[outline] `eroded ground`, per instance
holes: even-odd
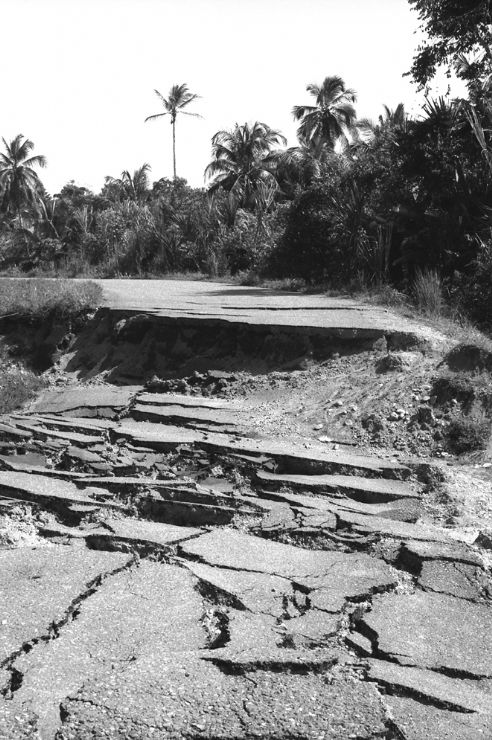
[[[491,585],[488,558],[491,495],[487,451],[458,461],[447,449],[446,430],[462,399],[435,396],[433,380],[443,357],[406,348],[392,353],[391,369],[380,364],[386,353],[363,346],[357,353],[333,355],[301,367],[255,375],[203,372],[117,386],[104,383],[117,365],[102,363],[89,381],[75,383],[65,361],[53,375],[53,387],[29,408],[0,420],[0,611],[0,738],[288,738],[485,739],[492,735]],[[472,414],[483,413],[482,397],[477,387]]]

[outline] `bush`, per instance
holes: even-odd
[[[216,239],[216,249],[221,258],[222,265],[234,275],[241,273],[260,276],[264,274],[267,268],[271,254],[279,234],[280,228],[278,221],[275,217],[269,214],[265,215],[261,223],[254,214],[244,210],[238,210],[234,225],[230,228],[221,230]]]
[[[460,309],[480,328],[486,331],[492,331],[492,239],[487,242],[482,243],[477,257],[472,264],[468,275],[460,281],[456,288],[454,299]]]
[[[14,367],[7,370],[0,369],[0,414],[7,414],[20,407],[33,397],[47,384],[43,379],[31,372],[18,367]]]
[[[279,277],[289,277],[298,276],[311,283],[318,283],[323,280],[334,281],[338,284],[347,282],[351,274],[348,254],[337,232],[335,215],[329,186],[325,184],[317,184],[299,194],[292,203],[287,214],[286,227],[278,248],[272,255],[272,272]]]
[[[451,450],[457,454],[461,454],[486,449],[490,435],[490,425],[485,421],[473,419],[458,419],[450,422],[447,433],[448,440]]]
[[[417,269],[413,285],[413,293],[415,302],[418,309],[427,316],[433,317],[437,317],[441,316],[443,307],[442,282],[438,273],[434,270],[430,270],[422,271]]]
[[[100,303],[102,296],[102,288],[97,284],[89,281],[77,282],[62,279],[40,278],[30,278],[16,279],[2,278],[0,282],[0,318],[11,316],[20,316],[36,318],[42,318],[50,314],[54,314],[66,317],[75,316],[85,311],[95,309]]]

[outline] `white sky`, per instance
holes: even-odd
[[[283,132],[292,146],[296,141],[291,106],[309,101],[306,84],[337,74],[358,92],[358,116],[377,118],[384,102],[393,108],[402,100],[410,110],[418,111],[415,87],[402,74],[409,69],[416,45],[417,16],[403,0],[0,0],[2,39],[0,47],[2,114],[0,121],[0,135],[9,140],[20,132],[35,142],[35,152],[48,157],[48,168],[40,173],[48,190],[55,194],[69,179],[98,191],[107,175],[119,176],[123,169],[132,170],[146,161],[152,165],[151,180],[172,175],[171,127],[166,118],[144,124],[145,116],[161,111],[154,87],[166,95],[172,84],[184,82],[203,98],[188,109],[202,114],[204,120],[181,116],[177,125],[177,172],[195,186],[203,186],[203,171],[210,158],[210,138],[217,130],[230,128],[237,122],[260,120]]]

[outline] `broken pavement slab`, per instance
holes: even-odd
[[[210,592],[219,594],[218,601],[221,597],[237,606],[236,608],[246,609],[254,613],[263,613],[278,617],[282,616],[285,610],[284,603],[285,598],[293,600],[295,593],[290,580],[276,576],[246,571],[215,567],[199,562],[183,560],[182,564],[201,582],[204,593]]]
[[[139,386],[132,386],[118,387],[107,385],[93,385],[84,387],[70,386],[44,392],[30,407],[30,412],[37,414],[64,414],[68,412],[83,411],[87,417],[92,413],[97,416],[99,410],[104,417],[104,409],[114,412],[121,411],[129,405],[134,397],[143,388]]]
[[[91,584],[113,572],[128,565],[131,559],[126,555],[119,553],[104,553],[63,546],[24,548],[0,551],[0,589],[2,609],[2,622],[0,626],[0,664],[4,663],[14,653],[23,651],[23,645],[40,639],[50,631],[52,625],[63,621],[72,605],[91,590]]]
[[[347,738],[351,736],[367,740],[384,734],[386,727],[384,713],[376,687],[358,682],[343,674],[326,680],[326,676],[285,672],[255,671],[253,681],[242,675],[227,675],[208,661],[174,657],[172,661],[164,659],[160,655],[146,662],[137,660],[123,672],[114,672],[109,690],[104,680],[87,682],[80,690],[64,701],[62,710],[65,720],[59,731],[59,740],[83,740],[111,735],[115,727],[120,736],[144,740],[151,737],[233,738],[237,740],[252,738]]]
[[[492,703],[491,696],[485,689],[481,689],[481,681],[468,681],[447,676],[435,671],[406,666],[402,666],[392,662],[372,659],[368,661],[369,666],[368,675],[369,679],[394,692],[398,691],[405,692],[417,699],[441,708],[447,707],[459,712],[470,712],[488,715],[492,722]]]
[[[443,339],[440,333],[386,309],[364,304],[348,298],[330,297],[323,293],[307,295],[298,292],[288,293],[255,287],[228,285],[223,283],[163,280],[136,280],[113,279],[98,281],[104,292],[104,305],[114,312],[135,314],[144,313],[165,320],[179,320],[182,325],[190,326],[232,324],[261,327],[268,326],[271,331],[289,329],[293,331],[300,328],[305,333],[311,330],[324,336],[343,337],[350,339],[386,337],[395,344],[414,345],[420,343],[437,342]]]
[[[101,541],[127,543],[131,545],[146,545],[154,548],[165,547],[202,534],[203,530],[184,526],[180,527],[168,524],[142,520],[123,518],[119,519],[105,518],[104,523],[105,527],[110,528],[105,532],[99,531],[95,534],[88,532],[87,537],[95,539],[100,545]]]
[[[193,408],[175,405],[157,406],[137,403],[131,410],[131,417],[139,421],[146,421],[174,425],[180,424],[197,428],[202,427],[208,427],[212,430],[220,430],[228,428],[234,429],[239,426],[239,416],[237,411],[232,412],[222,409]]]
[[[103,507],[108,507],[122,510],[126,507],[117,502],[97,501],[81,492],[72,481],[56,478],[52,476],[40,475],[25,472],[9,471],[0,471],[0,496],[14,497],[20,500],[36,503],[59,504],[66,506],[73,503],[80,504],[97,504]]]
[[[359,476],[327,475],[312,475],[276,474],[258,470],[256,474],[256,479],[266,487],[275,490],[284,486],[296,489],[306,489],[318,494],[328,493],[346,496],[365,503],[381,503],[408,498],[418,498],[418,494],[410,484],[394,480],[366,478]]]
[[[395,696],[384,696],[383,701],[391,718],[391,723],[405,740],[449,740],[488,740],[492,734],[492,723],[489,717],[484,717],[475,713],[470,714],[437,708],[410,698]]]
[[[473,603],[447,595],[417,591],[412,594],[389,594],[374,598],[371,611],[361,617],[358,629],[373,641],[375,657],[383,655],[402,664],[473,677],[492,677],[492,654],[490,650],[490,626],[492,618],[492,609],[487,605]]]
[[[458,562],[440,561],[433,561],[425,560],[418,578],[418,584],[425,591],[438,592],[448,594],[460,598],[478,601],[481,597],[492,596],[492,582],[483,569],[476,566]]]
[[[300,469],[304,469],[306,473],[342,471],[348,469],[355,473],[360,472],[370,477],[405,478],[411,473],[407,466],[374,457],[361,456],[341,451],[330,451],[314,449],[301,450],[292,444],[282,441],[242,438],[216,432],[208,432],[169,425],[161,425],[149,422],[139,422],[125,419],[111,431],[114,437],[128,440],[135,445],[149,447],[158,450],[173,450],[182,445],[188,445],[192,447],[225,455],[234,454],[271,458],[277,461],[289,471],[295,472]]]
[[[374,559],[364,554],[349,554],[334,552],[306,550],[226,529],[218,529],[179,546],[179,552],[214,566],[269,574],[288,579],[302,588],[315,592],[311,597],[312,604],[326,610],[335,612],[341,610],[347,600],[390,588],[396,585],[397,579],[392,569],[382,561]]]
[[[92,595],[81,604],[77,618],[62,626],[55,639],[37,644],[26,654],[21,653],[12,665],[22,676],[22,683],[14,692],[6,707],[10,715],[25,716],[26,710],[37,717],[37,728],[41,737],[54,737],[60,722],[60,702],[72,692],[76,692],[89,680],[100,679],[111,684],[117,674],[139,660],[140,678],[151,682],[153,675],[146,673],[146,664],[157,651],[161,660],[172,660],[173,656],[202,648],[205,642],[205,635],[200,623],[203,602],[194,589],[194,578],[180,568],[162,563],[140,562],[140,564],[107,577]],[[123,562],[128,561],[128,556],[91,552],[93,560]],[[2,737],[2,713],[0,708],[0,737]]]
[[[136,402],[140,405],[161,406],[165,407],[170,406],[181,406],[190,409],[209,409],[234,411],[236,407],[228,399],[207,397],[198,395],[188,395],[165,393],[155,393],[143,392],[136,395]]]

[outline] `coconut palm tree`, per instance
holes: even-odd
[[[394,128],[404,129],[408,121],[408,116],[405,110],[404,103],[399,103],[394,110],[390,109],[388,105],[383,105],[384,111],[384,115],[379,115],[379,124],[381,128],[396,129]]]
[[[179,112],[185,115],[196,117],[202,117],[198,114],[183,110],[188,105],[200,97],[196,94],[190,92],[186,84],[172,86],[167,99],[157,90],[154,91],[159,98],[164,108],[163,112],[149,116],[145,120],[146,122],[150,120],[155,120],[169,115],[172,128],[173,154],[173,176],[175,181],[177,176],[176,171],[176,136],[175,132],[176,126],[176,119]]]
[[[2,139],[5,148],[4,152],[0,152],[0,210],[7,215],[14,216],[18,219],[19,225],[23,229],[23,209],[37,210],[44,193],[44,189],[40,180],[34,169],[36,166],[44,168],[47,164],[46,159],[43,155],[30,156],[35,144],[20,133],[10,142]]]
[[[276,189],[277,183],[275,175],[276,163],[278,156],[276,149],[279,145],[286,145],[286,139],[281,133],[271,128],[266,124],[258,121],[253,124],[236,125],[232,130],[221,130],[212,137],[212,149],[213,159],[205,171],[205,177],[211,179],[208,192],[213,193],[219,188],[231,193],[240,207],[253,209],[258,204],[265,185]]]
[[[123,171],[120,178],[106,177],[106,185],[110,187],[113,186],[116,191],[118,199],[129,200],[140,202],[145,199],[149,189],[149,183],[148,174],[151,169],[149,163],[144,163],[141,167],[137,168],[132,175],[128,170]]]
[[[346,88],[343,79],[337,76],[328,76],[321,85],[309,84],[306,89],[315,99],[315,105],[307,105],[295,106],[292,111],[295,119],[301,122],[297,132],[300,143],[317,148],[322,142],[332,149],[343,147],[352,142],[354,126],[356,121],[356,113],[354,105],[356,101],[356,94],[352,89]]]
[[[319,143],[317,146],[304,144],[286,149],[279,154],[277,163],[276,176],[282,191],[287,198],[293,198],[297,187],[304,189],[308,188],[316,178],[324,172],[338,159],[333,150],[323,143]]]

